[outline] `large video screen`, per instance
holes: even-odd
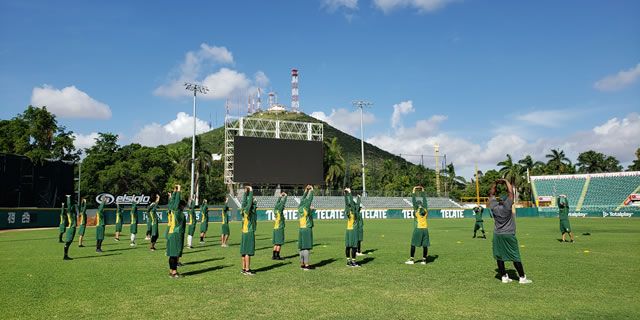
[[[264,184],[299,185],[308,184],[323,184],[324,180],[323,165],[323,143],[318,141],[308,141],[234,136],[234,181],[240,183]]]

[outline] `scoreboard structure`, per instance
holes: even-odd
[[[225,119],[224,160],[224,178],[225,184],[243,183],[254,184],[276,184],[289,185],[324,184],[323,151],[323,123],[318,123],[290,121],[244,117],[236,118],[229,117]]]

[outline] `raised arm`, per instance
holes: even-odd
[[[503,180],[507,188],[508,192],[508,196],[511,201],[514,201],[514,191],[512,186],[509,181],[508,181],[504,179]]]
[[[422,194],[422,198],[423,206],[424,208],[428,208],[428,204],[426,194],[424,190],[424,189],[423,187],[421,192]]]
[[[352,205],[352,196],[350,188],[345,188],[344,192],[345,206],[346,209],[350,208]]]
[[[249,191],[245,191],[245,194],[243,198],[243,209],[245,212],[249,212],[253,203],[253,194],[252,187],[248,186],[247,189]]]

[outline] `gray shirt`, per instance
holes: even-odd
[[[516,230],[515,217],[512,213],[513,200],[507,198],[501,206],[494,196],[489,199],[489,206],[491,210],[494,217],[495,223],[494,234],[511,234],[515,235]]]

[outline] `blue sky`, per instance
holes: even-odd
[[[469,176],[475,163],[485,170],[493,167],[509,153],[518,159],[529,153],[540,160],[551,148],[563,148],[574,160],[579,152],[592,149],[616,156],[627,164],[633,157],[640,132],[640,2],[636,1],[344,0],[290,1],[191,1],[188,5],[172,1],[0,1],[0,7],[0,119],[11,118],[30,104],[47,104],[58,116],[60,122],[78,134],[78,146],[88,146],[97,131],[120,133],[122,143],[138,142],[149,146],[176,140],[191,132],[191,97],[179,86],[185,81],[203,82],[214,90],[198,103],[202,129],[206,130],[207,122],[221,123],[226,98],[246,104],[246,95],[258,89],[277,92],[280,103],[290,105],[290,68],[300,69],[300,98],[302,110],[359,137],[359,115],[350,104],[355,99],[365,99],[374,103],[366,115],[365,139],[395,154],[431,154],[435,142],[464,175]]]

